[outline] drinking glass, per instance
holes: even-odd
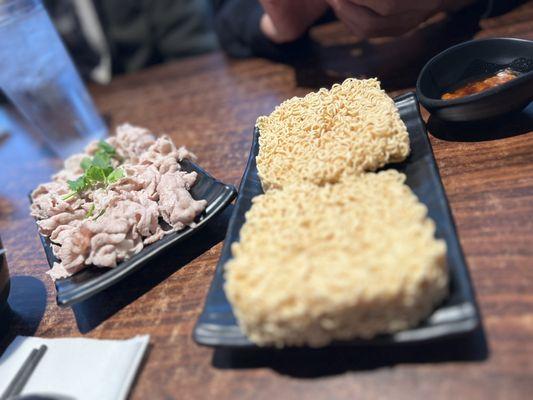
[[[57,154],[63,158],[82,149],[90,140],[101,138],[106,135],[107,129],[92,101],[56,30],[40,0],[0,0],[0,86],[10,100],[43,137],[45,143]]]

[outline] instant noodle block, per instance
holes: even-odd
[[[241,328],[251,341],[262,346],[324,346],[335,340],[367,339],[379,334],[396,332],[415,326],[431,312],[447,295],[448,275],[445,260],[446,246],[444,241],[435,238],[435,224],[427,215],[427,209],[404,183],[406,176],[394,170],[345,178],[340,183],[318,186],[308,183],[293,184],[255,197],[240,233],[240,240],[232,246],[233,257],[225,266],[226,281],[225,290]]]
[[[334,183],[347,176],[361,174],[367,171],[374,171],[388,163],[401,162],[409,155],[409,137],[405,126],[392,99],[380,87],[380,82],[376,79],[361,80],[348,79],[341,84],[336,84],[329,90],[321,89],[317,92],[310,93],[303,98],[295,97],[282,103],[268,116],[259,117],[256,124],[260,131],[260,147],[256,162],[263,189],[280,188],[289,184],[307,182],[319,185]]]

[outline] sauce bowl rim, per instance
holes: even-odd
[[[504,42],[509,41],[525,43],[533,45],[533,41],[525,39],[505,37],[499,37],[495,38],[490,38],[476,39],[463,42],[446,49],[433,57],[424,65],[418,77],[416,84],[417,95],[422,102],[430,106],[441,107],[447,105],[459,105],[471,103],[496,94],[509,88],[520,84],[525,80],[530,78],[533,74],[533,70],[519,75],[519,76],[505,83],[477,93],[454,99],[447,100],[426,96],[421,89],[421,81],[424,76],[428,74],[428,71],[433,65],[444,57],[462,48],[482,42]]]

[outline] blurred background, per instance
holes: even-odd
[[[113,75],[127,73],[169,60],[203,53],[215,50],[218,46],[216,35],[213,30],[213,9],[211,0],[44,0],[43,2],[83,77],[101,83],[108,83]]]
[[[304,86],[321,86],[348,76],[378,75],[386,86],[392,88],[413,85],[413,77],[427,59],[450,45],[473,38],[478,28],[478,23],[483,17],[500,15],[528,0],[452,0],[470,5],[455,13],[449,13],[445,19],[435,15],[407,35],[393,35],[395,40],[374,39],[360,40],[341,23],[322,25],[321,22],[331,22],[337,18],[330,12],[318,21],[321,26],[304,35],[304,40],[298,40],[289,48],[275,45],[259,38],[259,17],[262,13],[261,4],[269,4],[269,0],[42,0],[84,80],[104,84],[109,83],[113,76],[133,72],[155,64],[223,49],[233,57],[264,56],[293,64],[300,83]],[[295,0],[294,5],[299,13],[307,0]],[[381,71],[392,62],[397,66],[397,72]],[[324,71],[333,76],[324,78]],[[0,100],[5,99],[0,90]],[[399,77],[406,82],[397,82]]]
[[[113,76],[133,72],[148,66],[176,59],[213,51],[219,47],[216,35],[213,29],[213,0],[208,0],[42,0],[83,79],[101,84],[108,84]],[[0,103],[8,100],[0,87]]]

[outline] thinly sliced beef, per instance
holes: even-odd
[[[109,144],[116,148],[118,154],[129,161],[130,163],[134,164],[139,162],[139,157],[151,146],[156,142],[155,138],[150,131],[144,128],[133,126],[129,124],[123,124],[117,128],[115,137],[108,139]]]
[[[147,150],[140,158],[140,163],[143,164],[154,165],[162,175],[168,172],[174,172],[182,169],[179,162],[186,158],[193,159],[191,160],[197,159],[195,155],[182,147],[178,149],[168,136],[164,135],[158,139],[154,144],[150,146]]]
[[[160,173],[154,165],[142,164],[137,164],[135,165],[128,165],[124,167],[126,177],[110,187],[113,190],[117,192],[128,192],[141,191],[147,195],[149,199],[157,201],[156,187],[160,179]]]
[[[71,275],[90,265],[102,267],[114,267],[122,261],[141,251],[144,246],[155,242],[167,234],[194,225],[195,218],[206,208],[206,200],[194,200],[189,191],[196,181],[196,173],[183,172],[180,163],[184,158],[195,159],[194,155],[182,147],[178,149],[167,135],[157,139],[146,129],[125,124],[117,128],[116,136],[107,140],[116,150],[119,157],[113,161],[117,166],[120,160],[125,177],[105,188],[93,189],[65,200],[64,196],[70,193],[66,180],[74,180],[83,174],[80,164],[84,157],[90,157],[99,149],[98,142],[93,142],[87,146],[84,153],[76,154],[65,161],[64,169],[54,176],[54,181],[39,186],[32,194],[31,215],[36,218],[41,234],[48,236],[53,243],[53,252],[60,261],[48,272],[53,279],[60,279]],[[171,228],[165,231],[160,223],[163,219]]]
[[[180,171],[169,172],[161,176],[157,189],[159,196],[159,211],[164,220],[170,225],[177,230],[182,229],[187,226],[193,226],[195,217],[205,209],[207,202],[204,200],[194,200],[188,190],[192,184],[196,179],[196,172],[188,173]]]
[[[82,220],[85,216],[86,212],[82,209],[71,212],[62,212],[55,215],[49,218],[37,221],[40,233],[46,236],[50,236],[57,228],[61,226],[68,225],[74,221],[78,220]]]
[[[54,245],[53,247],[55,256],[62,261],[60,263],[56,263],[49,274],[52,278],[65,277],[65,273],[69,276],[81,270],[86,267],[86,260],[89,254],[91,246],[90,241],[91,237],[91,233],[84,228],[83,223],[78,229],[66,230],[59,234],[60,238],[59,238],[61,245]]]
[[[50,182],[39,186],[31,193],[32,201],[30,212],[31,210],[31,215],[37,219],[45,219],[64,212],[72,212],[82,207],[85,202],[83,199],[77,198],[72,198],[68,200],[64,200],[63,197],[70,192],[66,184],[58,182]]]

